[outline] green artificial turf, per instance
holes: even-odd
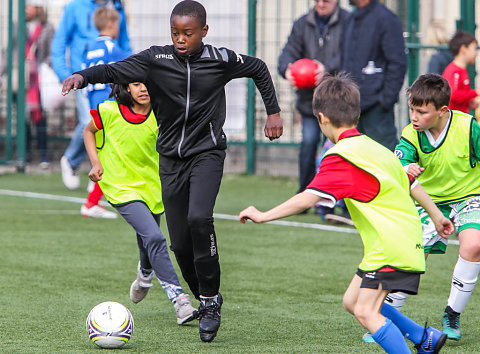
[[[4,195],[0,194],[0,353],[99,353],[99,349],[87,338],[85,321],[91,307],[108,300],[121,302],[131,310],[135,321],[134,335],[122,350],[107,352],[138,353],[243,353],[247,352],[286,353],[383,353],[379,345],[362,343],[361,338],[365,331],[342,307],[342,296],[362,257],[362,245],[359,235],[276,225],[241,224],[236,221],[215,219],[222,273],[221,291],[224,298],[221,327],[213,343],[203,343],[199,340],[197,322],[184,326],[177,326],[173,308],[157,281],[143,302],[134,305],[129,298],[129,286],[136,276],[138,257],[135,233],[123,219],[109,220],[82,218],[79,214],[80,203]],[[243,208],[252,204],[263,210],[283,201],[295,193],[297,181],[289,179],[226,175],[223,181],[215,212],[236,215]],[[423,325],[427,318],[430,325],[438,327],[449,293],[451,276],[458,254],[458,246],[451,245],[444,256],[431,256],[427,263],[427,272],[422,278],[419,296],[409,297],[403,312]],[[33,192],[85,198],[86,175],[82,175],[82,190],[72,192],[64,189],[59,173],[46,175],[0,175],[0,189]],[[478,315],[480,300],[475,291],[460,321],[464,337],[458,342],[448,342],[441,353],[480,353]],[[288,218],[293,221],[321,223],[319,217],[311,213]],[[165,221],[162,217],[162,230],[166,233]]]

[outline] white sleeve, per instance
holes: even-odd
[[[329,194],[313,189],[306,189],[305,192],[311,193],[316,195],[322,198],[318,203],[319,204],[326,207],[331,208],[335,207],[335,206],[337,202],[336,198]]]

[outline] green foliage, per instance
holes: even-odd
[[[86,316],[93,306],[105,300],[119,301],[129,307],[135,319],[134,335],[121,352],[162,353],[187,353],[198,352],[233,353],[257,352],[278,353],[383,353],[378,345],[361,343],[361,338],[365,330],[342,308],[342,296],[362,257],[362,245],[358,235],[271,225],[241,224],[235,221],[215,220],[223,276],[221,290],[225,300],[220,331],[213,343],[203,343],[199,340],[197,322],[182,327],[176,324],[174,310],[157,282],[143,302],[134,305],[129,298],[129,288],[136,275],[138,253],[134,232],[123,219],[109,220],[82,218],[79,212],[80,205],[70,202],[7,196],[0,194],[1,255],[0,268],[0,352],[11,353],[98,353],[98,349],[88,339],[85,329]],[[234,215],[251,203],[264,210],[292,196],[297,186],[294,180],[243,176],[225,176],[215,212]],[[427,318],[430,325],[438,327],[449,294],[451,274],[458,255],[458,246],[449,246],[446,256],[431,256],[427,263],[427,273],[422,278],[420,294],[407,300],[404,312],[422,325]],[[85,189],[73,192],[65,190],[58,175],[0,175],[1,188],[86,198]],[[480,353],[477,309],[479,305],[478,295],[474,293],[461,320],[464,337],[460,342],[448,342],[442,353]],[[319,217],[310,213],[289,218],[300,222],[320,222]],[[162,230],[167,229],[162,217]],[[82,174],[82,180],[86,186],[86,176]]]

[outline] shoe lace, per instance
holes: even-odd
[[[206,306],[202,304],[203,305],[199,308],[198,315],[199,318],[204,318],[202,317],[213,319],[216,317],[218,310],[219,306],[218,303],[213,303],[213,304]]]
[[[457,330],[459,329],[459,316],[449,313],[447,313],[446,320],[447,318],[448,326],[451,328]]]
[[[426,321],[424,327],[424,329],[421,340],[419,343],[414,346],[417,350],[420,349],[425,340],[427,339],[428,335],[427,331],[428,327],[428,321]]]

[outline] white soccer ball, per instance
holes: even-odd
[[[133,332],[134,324],[133,317],[128,309],[123,305],[117,302],[108,301],[96,305],[90,312],[87,318],[86,325],[87,333],[90,339],[98,346],[104,348],[117,348],[121,347],[130,339]]]

